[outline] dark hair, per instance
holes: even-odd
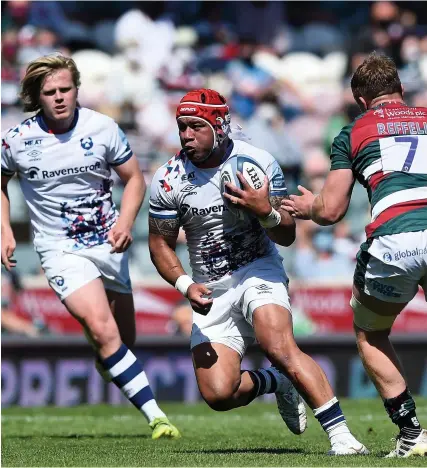
[[[381,96],[396,93],[402,94],[402,88],[396,65],[392,59],[384,55],[377,54],[376,52],[372,52],[356,70],[351,80],[351,88],[356,101],[361,97],[369,101]]]

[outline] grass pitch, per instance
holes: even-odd
[[[257,403],[227,413],[216,413],[203,403],[195,405],[171,404],[160,405],[182,432],[183,437],[175,441],[165,440],[151,441],[151,432],[143,417],[133,407],[81,406],[70,408],[9,408],[2,411],[2,466],[217,466],[399,466],[427,466],[427,458],[397,459],[387,459],[381,458],[395,446],[390,440],[396,433],[396,428],[388,419],[379,400],[342,400],[342,406],[352,431],[371,451],[371,456],[329,457],[325,455],[329,445],[326,435],[309,411],[309,429],[301,436],[292,435],[282,421],[274,403]],[[417,398],[417,412],[423,425],[427,427],[427,399]]]

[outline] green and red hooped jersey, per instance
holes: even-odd
[[[419,107],[409,107],[401,103],[390,102],[382,104],[365,112],[344,128],[334,140],[331,151],[331,170],[352,169],[355,177],[367,190],[371,208],[371,223],[366,226],[367,238],[399,233],[423,230],[427,229],[427,108]]]

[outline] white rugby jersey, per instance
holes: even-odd
[[[220,170],[229,157],[237,154],[251,157],[257,161],[269,178],[270,184],[270,195],[275,196],[283,196],[287,194],[283,173],[279,165],[272,155],[243,141],[232,139],[221,166],[210,169],[196,168],[182,151],[157,170],[153,178],[150,189],[150,216],[165,219],[178,219],[185,230],[193,277],[196,282],[216,281],[257,259],[272,254],[279,255],[275,246],[259,223],[256,217],[248,214],[242,222],[229,211],[224,202],[220,188]]]
[[[68,247],[72,250],[104,243],[110,230],[118,215],[111,193],[112,185],[110,167],[122,164],[132,156],[132,151],[123,132],[111,118],[86,108],[78,108],[71,128],[67,133],[61,134],[50,133],[41,115],[34,116],[7,131],[2,138],[2,175],[11,176],[16,173],[29,209],[36,249],[47,243],[65,240]]]

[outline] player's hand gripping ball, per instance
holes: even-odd
[[[221,194],[226,193],[233,194],[225,185],[226,182],[231,183],[237,187],[243,189],[242,185],[235,173],[240,172],[251,187],[257,190],[263,186],[265,178],[265,173],[259,164],[254,159],[245,155],[237,154],[228,159],[221,170],[220,179],[221,187],[220,185]],[[225,197],[223,197],[224,203],[230,211],[240,220],[245,220],[245,212]]]

